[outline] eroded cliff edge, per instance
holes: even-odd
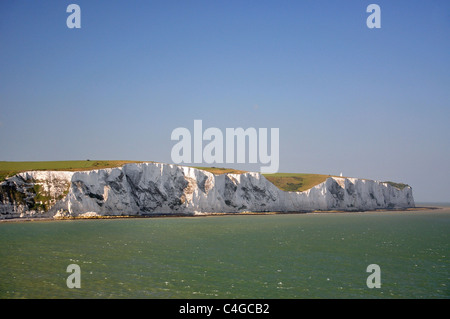
[[[334,210],[355,211],[394,208],[407,208],[415,206],[411,187],[397,188],[387,183],[353,178],[329,177],[326,181],[308,190],[301,192],[283,192],[259,173],[230,174],[216,175],[196,168],[160,163],[141,163],[139,164],[127,164],[121,167],[77,172],[47,171],[31,171],[18,174],[0,183],[0,219],[38,217],[116,216],[120,215],[129,216],[159,214],[191,214],[258,212],[299,212],[319,210]]]

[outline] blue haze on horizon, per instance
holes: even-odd
[[[171,131],[179,126],[193,129],[193,120],[202,119],[203,127],[234,128],[280,128],[280,172],[297,172],[331,174],[408,183],[412,186],[416,201],[450,201],[450,1],[283,1],[223,1],[89,1],[7,0],[0,2],[0,161],[17,161],[112,159],[147,160],[171,163]],[[81,6],[81,29],[68,29],[66,8],[71,2]],[[366,8],[371,2],[381,6],[381,29],[368,29]],[[219,166],[258,170],[261,165],[215,164]]]

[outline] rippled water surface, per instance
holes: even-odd
[[[0,223],[0,298],[450,298],[449,254],[450,208],[440,210],[400,212],[336,213],[281,215],[230,216],[187,218],[168,218],[19,222]],[[366,284],[368,264],[378,264],[381,269],[381,289],[369,289]],[[69,264],[78,264],[81,270],[81,288],[69,289],[65,282],[70,274],[65,271]]]

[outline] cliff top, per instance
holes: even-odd
[[[144,161],[116,160],[77,160],[75,161],[40,161],[16,162],[0,161],[0,182],[20,172],[40,170],[65,171],[81,171],[120,167],[126,164],[133,163],[144,163]],[[268,180],[280,189],[284,191],[299,192],[307,190],[323,182],[329,177],[334,175],[299,173],[276,173],[274,174],[263,174]],[[216,175],[227,174],[238,174],[247,173],[245,171],[228,168],[208,167],[195,167],[195,168],[207,171]],[[402,189],[409,185],[400,183],[385,182],[397,188]]]
[[[142,161],[114,160],[78,160],[74,161],[40,161],[16,162],[0,161],[0,182],[12,176],[21,172],[37,170],[68,171],[81,171],[107,168],[120,167],[128,163],[142,163]]]

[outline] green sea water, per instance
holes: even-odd
[[[15,222],[0,223],[0,298],[284,298],[450,298],[450,263],[449,254],[450,208],[439,210],[396,212],[334,213],[177,218],[116,219],[63,221]],[[365,271],[369,264],[378,264],[381,270],[381,288],[369,289],[365,282],[370,273]],[[81,288],[69,289],[66,284],[69,264],[78,264],[81,270]]]

